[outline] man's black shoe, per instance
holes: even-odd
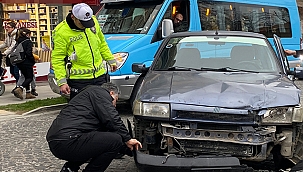
[[[133,157],[133,152],[125,145],[123,145],[120,150],[119,152],[114,159],[123,159],[121,158],[125,155],[129,155],[127,156]]]
[[[77,172],[79,170],[75,171],[71,170],[70,168],[66,166],[66,164],[64,164],[64,166],[62,168],[60,172]]]
[[[124,144],[121,148],[120,153],[119,151],[120,154],[127,155],[131,157],[133,156],[133,153],[130,148],[129,148],[125,145]]]
[[[118,153],[115,157],[114,159],[124,159],[122,158],[125,154]]]

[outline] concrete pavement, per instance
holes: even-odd
[[[27,101],[30,101],[38,99],[45,99],[54,97],[58,97],[61,95],[52,92],[51,88],[49,86],[48,81],[37,81],[36,84],[37,85],[36,89],[39,95],[34,99],[25,99],[21,100],[15,97],[11,92],[15,85],[16,84],[12,83],[5,84],[5,93],[1,96],[0,97],[0,106],[10,104],[16,104],[23,103]],[[24,94],[25,96],[25,93]]]
[[[51,88],[49,86],[48,81],[37,81],[36,84],[37,85],[36,89],[38,93],[38,96],[34,99],[27,99],[19,100],[21,99],[15,97],[11,92],[11,91],[15,86],[15,84],[13,83],[9,83],[5,84],[5,90],[4,94],[0,96],[0,106],[12,104],[17,104],[24,103],[28,101],[31,101],[39,99],[44,99],[56,97],[58,97],[61,95],[52,92]],[[0,121],[4,121],[5,120],[14,118],[18,116],[15,112],[6,111],[4,110],[0,110]],[[48,108],[46,107],[41,107],[41,108],[33,110],[34,111],[27,112],[24,114],[30,114],[34,112],[41,112],[41,110],[51,110],[49,109],[53,107]],[[54,108],[52,109],[56,110],[56,108],[60,108],[61,107],[54,106]]]

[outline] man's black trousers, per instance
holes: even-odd
[[[122,140],[121,136],[115,133],[94,131],[95,132],[86,133],[79,135],[71,136],[71,138],[67,140],[54,140],[49,142],[49,146],[51,151],[57,158],[62,159],[68,161],[66,165],[73,170],[77,171],[81,165],[85,163],[89,160],[90,161],[83,172],[104,172],[111,162],[118,154],[123,145],[125,145]]]

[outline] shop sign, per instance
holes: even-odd
[[[17,28],[25,27],[26,28],[37,28],[37,22],[17,22],[16,25]],[[6,26],[9,21],[4,21],[3,23],[4,29]]]

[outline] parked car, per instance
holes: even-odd
[[[289,65],[279,38],[274,35],[276,47],[272,47],[268,39],[264,35],[256,33],[231,31],[203,31],[193,32],[175,33],[165,38],[158,50],[150,67],[138,63],[132,64],[132,70],[141,74],[143,78],[133,103],[134,127],[133,133],[135,138],[142,142],[143,148],[136,152],[135,160],[140,171],[157,171],[173,169],[177,171],[252,171],[260,164],[266,163],[274,165],[267,167],[273,170],[285,168],[287,163],[290,167],[303,159],[302,108],[300,102],[300,91],[291,79],[296,77],[294,71],[289,70]]]

